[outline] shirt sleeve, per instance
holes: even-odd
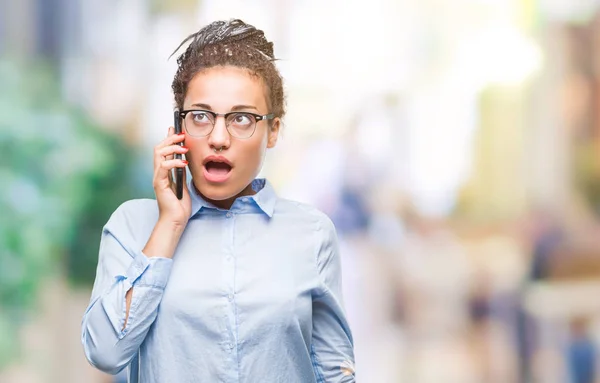
[[[93,366],[109,374],[117,374],[127,366],[136,354],[155,318],[171,270],[172,260],[168,258],[148,258],[140,251],[146,243],[137,242],[133,230],[135,223],[128,219],[123,205],[112,216],[102,231],[97,271],[90,303],[84,315],[82,323],[82,342],[86,357]],[[124,328],[126,313],[126,293],[134,287],[127,324]]]
[[[341,263],[336,232],[332,222],[327,218],[320,231],[323,236],[318,254],[317,263],[321,285],[321,289],[313,298],[313,326],[311,348],[310,352],[313,366],[318,383],[355,383],[353,340],[351,332],[343,307],[342,290]]]

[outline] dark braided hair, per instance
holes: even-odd
[[[269,112],[282,119],[285,113],[285,98],[282,78],[274,63],[273,43],[267,40],[263,31],[238,19],[233,19],[228,21],[216,21],[204,27],[197,32],[187,37],[178,47],[171,56],[177,52],[183,45],[191,41],[185,52],[180,55],[177,60],[178,68],[172,85],[176,106],[182,110],[189,83],[197,73],[209,68],[219,66],[233,66],[246,69],[253,75],[257,76],[263,80],[268,90],[267,104],[270,108]]]

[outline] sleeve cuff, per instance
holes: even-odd
[[[169,258],[155,257],[149,258],[140,251],[133,260],[126,273],[126,277],[132,286],[140,285],[145,286],[153,286],[163,288],[166,286],[170,273],[173,261]]]

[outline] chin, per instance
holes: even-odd
[[[206,198],[215,201],[221,201],[231,199],[235,197],[239,194],[245,189],[247,185],[239,185],[239,183],[235,183],[227,182],[220,184],[215,184],[209,183],[204,180],[199,181],[201,182],[195,182],[195,185],[199,192]]]

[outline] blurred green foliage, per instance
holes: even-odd
[[[51,275],[67,275],[72,284],[90,286],[94,278],[101,230],[112,212],[121,202],[141,194],[136,188],[134,173],[137,156],[134,149],[126,146],[122,140],[95,124],[81,111],[65,103],[61,98],[59,81],[52,67],[40,61],[19,62],[0,60],[0,196],[0,367],[16,354],[18,324],[22,323],[35,299],[44,279]]]

